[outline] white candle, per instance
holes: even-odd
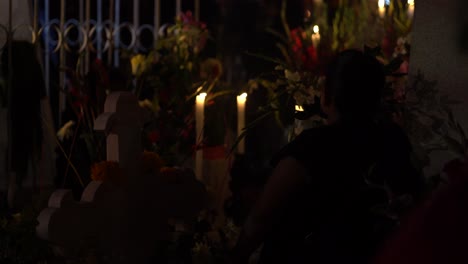
[[[320,42],[320,36],[319,27],[318,25],[314,25],[313,28],[313,33],[311,39],[312,37],[312,43],[315,48],[317,48]]]
[[[241,135],[245,127],[245,107],[247,96],[247,92],[237,96],[238,123],[237,128],[237,136]],[[245,153],[245,143],[244,139],[243,139],[238,142],[237,151],[240,155]]]
[[[408,0],[407,4],[408,6],[408,16],[411,20],[412,16],[413,18],[415,6],[415,1],[413,0]]]
[[[385,16],[385,0],[379,0],[378,3],[379,14],[381,18],[384,18]]]
[[[196,107],[195,111],[196,131],[196,138],[195,140],[196,146],[200,146],[203,141],[204,116],[204,109],[205,99],[207,95],[206,93],[201,93],[196,96]],[[202,180],[203,178],[203,149],[197,149],[195,155],[196,153],[195,162],[195,172],[197,179]]]

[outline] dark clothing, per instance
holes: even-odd
[[[12,43],[11,62],[12,69],[11,76],[11,87],[6,87],[10,90],[9,107],[11,122],[11,134],[12,152],[11,154],[12,170],[17,173],[19,183],[26,176],[28,167],[29,160],[34,158],[41,153],[42,132],[41,111],[41,100],[45,95],[45,84],[43,79],[42,70],[40,65],[36,58],[34,45],[24,41],[15,41]],[[3,75],[7,81],[9,76],[8,46],[2,54],[1,60]]]
[[[376,250],[376,248],[394,223],[381,215],[374,213],[373,209],[388,202],[387,192],[382,188],[371,187],[369,181],[375,184],[387,184],[394,193],[399,194],[416,192],[420,182],[410,160],[410,145],[404,133],[394,125],[378,126],[370,122],[358,124],[341,124],[306,130],[293,141],[282,149],[272,162],[274,167],[284,157],[292,157],[301,163],[307,170],[307,182],[303,189],[296,193],[283,216],[276,221],[273,231],[265,241],[262,256],[262,263],[366,263]]]

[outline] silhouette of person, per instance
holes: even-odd
[[[11,86],[6,89],[10,89],[9,108],[11,120],[11,161],[12,171],[15,172],[15,179],[9,184],[14,186],[12,190],[20,189],[23,181],[27,175],[30,160],[32,161],[34,174],[34,162],[38,159],[41,152],[42,133],[41,110],[41,100],[45,95],[45,84],[43,78],[41,66],[36,58],[34,45],[25,41],[14,41],[12,44],[11,55],[12,61],[9,65],[9,50],[7,46],[1,56],[3,76],[6,78],[11,77]],[[19,205],[18,197],[15,198],[11,197],[9,202],[11,208]]]
[[[421,182],[419,175],[413,168],[410,158],[411,148],[404,132],[397,126],[391,123],[377,120],[376,116],[380,109],[381,91],[385,84],[385,77],[382,66],[375,58],[356,50],[347,50],[340,53],[330,65],[326,75],[326,82],[321,98],[321,107],[329,119],[326,126],[306,130],[287,145],[272,159],[273,170],[260,196],[245,222],[242,233],[232,255],[234,262],[246,262],[251,253],[263,243],[263,247],[260,259],[261,263],[369,263],[377,248],[393,227],[394,223],[386,217],[374,212],[373,208],[388,202],[391,197],[407,194],[414,195],[418,192]],[[380,185],[386,188],[373,188]]]

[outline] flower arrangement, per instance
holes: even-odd
[[[364,47],[365,52],[377,58],[384,66],[387,82],[382,99],[384,108],[379,118],[391,119],[406,130],[414,149],[416,164],[421,170],[430,164],[429,153],[438,150],[448,150],[461,159],[465,157],[468,150],[468,142],[466,134],[452,113],[452,105],[459,103],[437,89],[436,82],[429,81],[424,75],[408,76],[411,48],[411,29],[412,21],[402,1],[391,1],[384,18],[379,17],[377,10],[366,1],[347,1],[343,0],[338,2],[333,18],[327,17],[327,5],[323,3],[315,7],[314,12],[307,12],[304,27],[290,29],[283,15],[283,24],[285,35],[274,32],[279,38],[278,46],[283,56],[281,59],[267,58],[261,55],[253,54],[257,57],[271,61],[277,64],[273,71],[261,74],[259,78],[249,81],[248,85],[251,91],[257,89],[267,89],[268,103],[259,109],[262,115],[248,125],[246,130],[240,137],[245,136],[251,126],[255,126],[259,120],[274,113],[281,126],[292,128],[292,138],[304,128],[323,125],[323,121],[319,106],[321,85],[323,80],[323,67],[328,64],[329,58],[343,49]],[[314,43],[314,36],[320,31],[320,43]],[[283,13],[284,15],[287,1],[283,1]],[[314,28],[320,26],[320,30]],[[367,46],[368,42],[373,46]]]
[[[196,94],[202,90],[208,93],[206,106],[211,106],[218,96],[230,93],[219,81],[223,71],[221,62],[213,57],[208,56],[209,32],[205,24],[194,20],[190,12],[186,12],[177,17],[174,25],[164,25],[161,30],[155,49],[143,54],[122,54],[123,61],[120,69],[108,69],[101,60],[96,60],[91,64],[89,73],[82,75],[80,59],[75,69],[64,69],[69,75],[69,89],[63,92],[67,95],[68,109],[63,115],[64,126],[57,132],[64,165],[62,170],[66,175],[70,172],[76,175],[83,187],[87,180],[89,168],[94,167],[95,179],[102,179],[100,172],[112,170],[113,165],[105,162],[97,164],[105,159],[104,135],[95,132],[93,128],[94,120],[103,110],[106,95],[113,91],[131,91],[137,95],[141,107],[149,109],[151,113],[151,120],[144,126],[143,137],[144,149],[159,154],[168,166],[180,166],[191,156],[196,147],[194,108]],[[213,132],[204,134],[212,136]],[[70,181],[65,175],[65,181]]]
[[[216,97],[232,92],[220,84],[220,78],[223,72],[222,63],[217,59],[208,55],[207,46],[209,38],[209,33],[205,24],[194,20],[191,13],[187,12],[177,17],[175,24],[164,27],[161,31],[156,48],[147,55],[137,54],[132,56],[131,60],[136,86],[135,91],[141,101],[141,105],[151,110],[153,118],[145,129],[146,148],[162,155],[168,164],[179,165],[183,163],[186,158],[191,156],[196,145],[194,122],[194,114],[195,96],[202,91],[208,93],[207,104],[211,105]]]
[[[331,57],[342,50],[352,48],[363,48],[368,53],[378,58],[385,66],[388,82],[387,88],[391,88],[392,97],[386,97],[382,100],[393,100],[393,93],[403,93],[404,82],[394,76],[407,74],[410,48],[409,37],[412,22],[406,11],[406,7],[400,3],[391,3],[385,19],[379,18],[376,6],[370,5],[368,1],[347,1],[341,0],[337,4],[333,17],[328,17],[330,7],[324,3],[314,4],[313,13],[309,9],[306,15],[304,25],[298,28],[290,29],[285,17],[287,1],[283,1],[281,18],[283,23],[284,33],[273,32],[279,39],[278,45],[283,58],[267,58],[261,55],[253,54],[255,56],[278,64],[273,71],[264,73],[258,78],[249,81],[248,86],[250,92],[257,89],[266,89],[268,96],[267,104],[259,108],[261,115],[247,126],[247,130],[256,124],[261,119],[274,114],[282,127],[287,127],[303,126],[299,131],[304,127],[320,126],[324,124],[323,114],[320,109],[320,94],[323,84],[325,68]],[[396,45],[389,46],[388,42],[394,38]],[[386,32],[380,32],[377,28],[384,28]],[[401,85],[396,85],[399,80]],[[369,24],[374,25],[369,28]]]

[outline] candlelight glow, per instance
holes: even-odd
[[[318,25],[314,25],[313,28],[313,34],[311,36],[312,43],[315,48],[317,48],[319,44],[320,40],[319,26]]]
[[[314,25],[313,28],[313,30],[314,34],[320,33],[319,32],[319,26],[318,25]]]
[[[415,6],[415,1],[413,0],[409,0],[407,1],[408,7],[408,15],[411,19],[413,17]]]
[[[304,111],[303,107],[299,105],[295,105],[295,110],[298,112],[303,112]]]
[[[385,0],[379,0],[378,3],[379,9],[382,8],[386,7],[385,6]]]
[[[245,128],[245,110],[247,95],[247,93],[241,93],[243,94],[237,96],[237,111],[238,115],[237,134],[238,136],[242,134],[242,133]],[[245,144],[244,139],[241,139],[238,144],[237,147],[237,151],[240,155],[245,153]]]
[[[197,97],[197,98],[204,99],[205,99],[205,98],[207,95],[207,93],[203,92],[204,93],[200,93]]]
[[[378,6],[379,14],[381,18],[384,18],[385,14],[385,0],[379,0],[378,2]]]

